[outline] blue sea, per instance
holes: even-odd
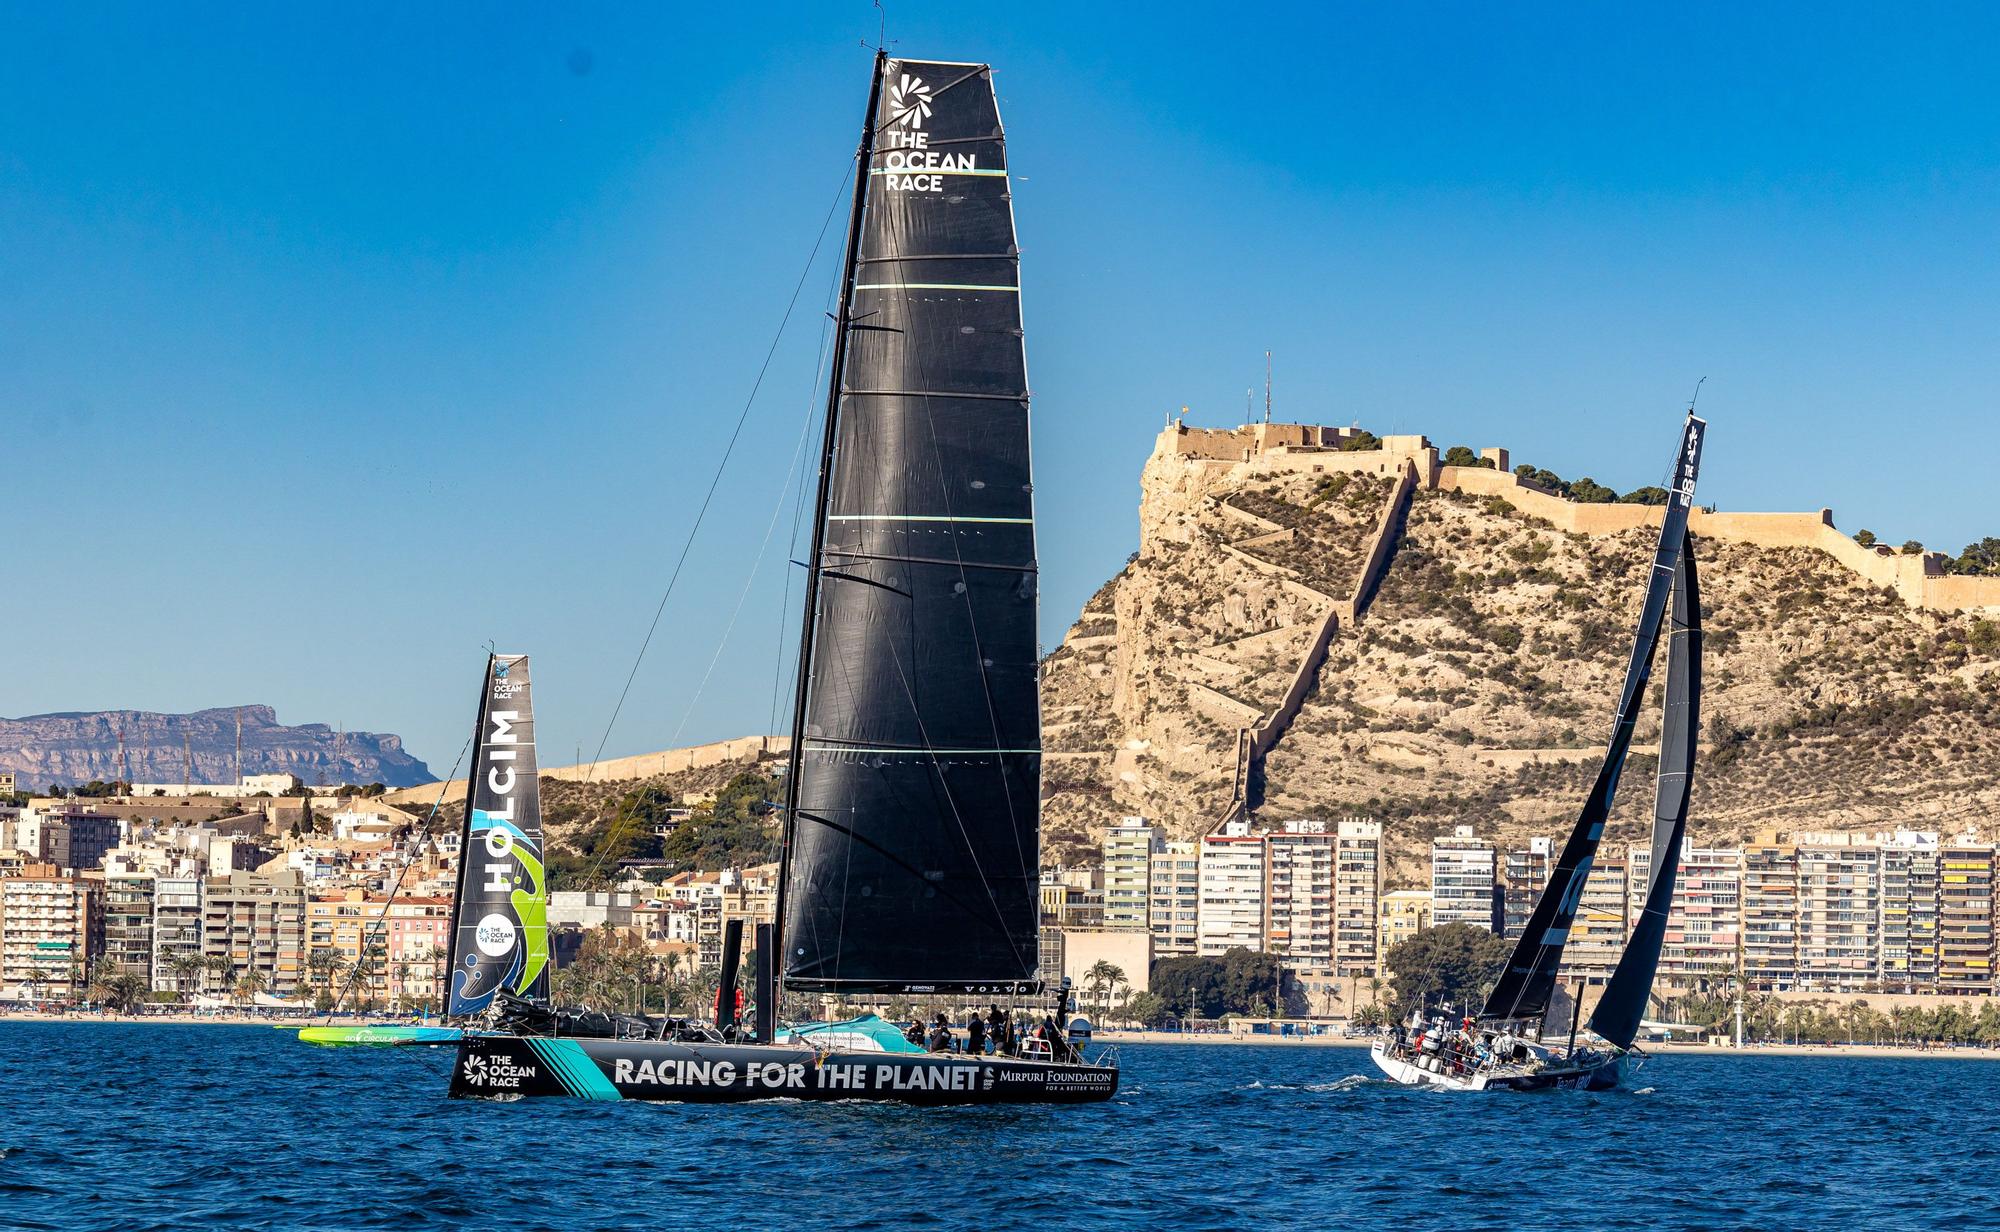
[[[686,1106],[539,1101],[497,1104],[445,1100],[450,1049],[318,1049],[272,1029],[0,1022],[0,1228],[49,1230],[242,1229],[849,1229],[1279,1228],[1564,1229],[2000,1228],[2000,1062],[1962,1060],[1680,1056],[1654,1059],[1626,1092],[1466,1095],[1415,1092],[1372,1081],[1366,1052],[1354,1048],[1127,1045],[1122,1094],[1104,1106],[925,1110],[883,1104]]]

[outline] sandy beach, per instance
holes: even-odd
[[[325,1024],[324,1016],[281,1017],[236,1013],[205,1013],[183,1012],[140,1015],[87,1012],[54,1014],[15,1010],[0,1011],[0,1022],[29,1022],[77,1024],[178,1025],[217,1025],[297,1028]],[[338,1026],[412,1025],[413,1020],[401,1018],[343,1018],[338,1019]]]

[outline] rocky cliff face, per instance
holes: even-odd
[[[1635,620],[1654,531],[1644,528],[1597,536],[1563,533],[1498,499],[1445,490],[1416,492],[1371,606],[1336,634],[1303,709],[1265,759],[1261,820],[1360,815],[1384,821],[1401,879],[1414,881],[1423,844],[1443,827],[1466,822],[1507,843],[1565,831],[1596,768]],[[1350,575],[1384,485],[1356,476],[1329,500],[1325,478],[1206,466],[1156,453],[1142,482],[1141,551],[1090,603],[1046,668],[1048,814],[1053,844],[1079,844],[1123,813],[1142,813],[1187,838],[1209,829],[1228,804],[1235,768],[1232,715],[1197,685],[1259,709],[1284,692],[1298,663],[1299,629],[1317,610],[1300,586],[1333,591]],[[1698,841],[1732,842],[1760,829],[1954,828],[1991,818],[2000,804],[2000,624],[1975,614],[1923,611],[1864,581],[1821,550],[1757,547],[1699,539],[1707,632],[1707,683],[1692,824]],[[1657,709],[1644,718],[1611,829],[1614,842],[1640,838],[1649,818]],[[1246,511],[1273,523],[1313,530],[1244,547]]]
[[[0,720],[0,770],[17,773],[24,790],[126,777],[118,756],[121,725],[133,782],[179,783],[187,774],[187,754],[192,753],[192,781],[199,783],[235,782],[236,721],[242,719],[242,767],[244,774],[292,773],[308,785],[381,782],[394,788],[436,781],[426,765],[406,752],[398,735],[351,731],[341,734],[325,724],[281,725],[269,705],[205,710],[183,715],[133,711],[106,711],[50,714]]]
[[[1370,476],[1230,473],[1218,478],[1156,453],[1142,476],[1141,547],[1124,570],[1097,593],[1044,668],[1045,844],[1056,857],[1088,847],[1105,824],[1129,812],[1167,820],[1178,833],[1200,833],[1228,811],[1240,790],[1242,734],[1278,706],[1326,618],[1355,585],[1363,551],[1391,487],[1387,480]]]

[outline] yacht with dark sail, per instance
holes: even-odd
[[[894,59],[878,52],[863,127],[842,275],[809,558],[774,924],[758,925],[753,1021],[736,1022],[734,990],[741,932],[726,934],[716,1023],[621,1018],[610,1036],[577,1033],[561,1013],[515,1014],[504,997],[490,1026],[462,1040],[450,1092],[465,1097],[553,1096],[703,1102],[781,1098],[886,1100],[925,1104],[1104,1101],[1118,1089],[1116,1062],[1086,1063],[1054,1024],[1062,994],[1047,1003],[1040,1032],[993,1053],[928,1050],[876,1016],[779,1027],[781,995],[831,1002],[929,998],[946,1006],[1039,1004],[1040,719],[1036,633],[1037,573],[1018,257],[1003,132],[989,65]]]
[[[1436,1019],[1373,1045],[1370,1054],[1378,1067],[1397,1083],[1452,1089],[1610,1089],[1643,1058],[1635,1047],[1662,948],[1685,833],[1698,724],[1701,648],[1700,599],[1689,519],[1706,423],[1690,413],[1684,426],[1637,631],[1605,758],[1548,882],[1479,1016],[1457,1023]],[[1544,1041],[1564,949],[1595,860],[1644,699],[1663,625],[1667,632],[1666,673],[1649,879],[1643,910],[1589,1021],[1590,1034],[1579,1044],[1580,999],[1570,1005],[1567,1041]]]
[[[299,1038],[309,1043],[382,1045],[454,1043],[463,1035],[462,1023],[486,1012],[499,996],[526,1007],[547,1006],[551,965],[546,915],[548,888],[544,863],[529,656],[490,654],[483,675],[460,838],[459,870],[445,969],[446,999],[443,1025],[324,1025],[300,1029]],[[359,961],[371,962],[372,930]]]

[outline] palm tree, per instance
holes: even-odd
[[[202,960],[206,976],[211,978],[204,978],[204,991],[212,993],[219,988],[226,990],[235,976],[235,965],[231,958],[224,955],[209,956]]]
[[[1098,1003],[1100,1019],[1108,1015],[1110,1004],[1110,995],[1117,985],[1128,981],[1123,969],[1107,960],[1100,959],[1087,970],[1084,976],[1085,988],[1097,991],[1094,1000]]]
[[[203,969],[204,964],[202,959],[198,954],[183,952],[173,954],[167,963],[174,982],[176,992],[183,998],[193,991],[192,986],[196,973]]]
[[[235,982],[234,991],[240,1001],[247,1004],[254,1001],[255,997],[265,990],[267,982],[263,973],[253,968],[247,971]]]

